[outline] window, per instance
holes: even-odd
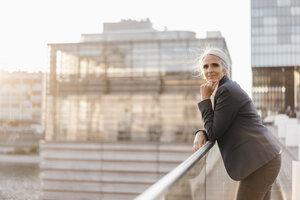
[[[291,5],[291,0],[277,0],[277,5],[278,7],[289,6]]]
[[[294,15],[300,15],[300,7],[291,7],[291,14]]]
[[[264,20],[264,25],[277,25],[277,18],[275,17],[265,17]]]

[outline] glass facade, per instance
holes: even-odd
[[[253,74],[253,100],[259,112],[264,116],[284,111],[289,104],[294,109],[297,105],[297,97],[296,88],[300,80],[294,77],[299,76],[300,56],[300,4],[298,0],[251,0],[251,62]]]
[[[46,89],[44,125],[46,133],[44,138],[49,141],[109,141],[124,140],[147,141],[189,141],[193,139],[192,132],[201,126],[200,114],[197,107],[199,96],[199,87],[203,80],[198,76],[194,76],[193,71],[198,67],[196,61],[198,54],[193,51],[197,49],[202,49],[208,46],[219,47],[228,53],[224,37],[209,37],[202,39],[196,38],[194,33],[185,31],[154,31],[150,28],[149,31],[138,32],[133,30],[129,32],[105,32],[101,34],[84,35],[83,39],[80,43],[60,44],[50,44],[49,67]]]
[[[254,102],[256,102],[255,106],[261,115],[264,114],[264,116],[271,115],[285,112],[286,105],[292,105],[294,102],[295,95],[294,91],[295,73],[294,67],[287,67],[283,68],[277,67],[259,67],[255,68],[252,68],[253,77],[254,77],[252,92],[254,93],[252,97]]]

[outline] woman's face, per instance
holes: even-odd
[[[202,69],[203,72],[207,81],[217,82],[221,80],[221,78],[225,75],[225,71],[222,65],[221,64],[220,60],[217,56],[213,55],[207,55],[207,56],[203,58]]]

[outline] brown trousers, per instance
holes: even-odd
[[[272,185],[275,181],[279,173],[281,165],[281,154],[278,154],[278,155],[266,164],[248,176],[244,179],[240,181],[237,196],[237,200],[271,200],[271,191]]]

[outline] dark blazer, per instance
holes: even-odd
[[[198,106],[201,113],[204,124],[207,139],[213,141],[217,141],[225,167],[230,177],[235,180],[241,180],[268,162],[280,152],[280,148],[276,141],[270,134],[262,123],[260,118],[256,111],[252,101],[249,97],[240,87],[236,82],[230,81],[226,75],[220,81],[214,99],[214,109],[213,111],[211,101],[209,98],[198,103]]]

